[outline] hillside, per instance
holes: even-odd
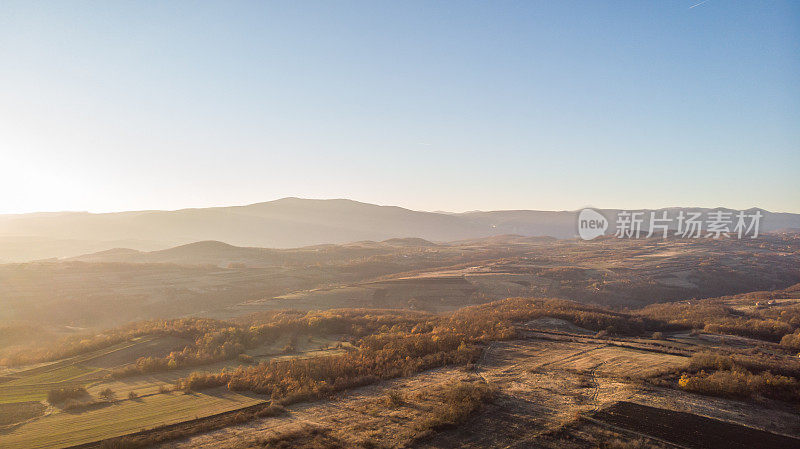
[[[155,251],[140,251],[128,248],[118,248],[69,258],[67,261],[76,261],[98,263],[166,263],[184,265],[211,265],[226,267],[232,264],[249,267],[265,267],[288,264],[324,263],[390,253],[395,248],[436,246],[421,239],[391,239],[384,242],[365,241],[341,245],[316,245],[293,249],[281,249],[234,246],[220,241],[201,241]]]
[[[65,260],[0,265],[0,324],[38,324],[69,332],[64,326],[102,328],[138,320],[192,315],[225,319],[246,313],[282,310],[320,310],[336,308],[392,308],[442,312],[511,296],[544,296],[568,298],[582,302],[636,308],[657,302],[720,296],[758,290],[781,288],[800,282],[799,236],[793,235],[767,235],[755,240],[671,239],[596,239],[589,242],[506,235],[433,245],[425,240],[405,239],[286,249],[238,247],[215,241],[204,241],[152,252],[116,249]]]
[[[455,214],[416,211],[392,206],[381,206],[343,199],[323,200],[285,198],[279,200],[242,206],[164,211],[141,211],[97,214],[82,212],[41,213],[0,216],[0,262],[10,262],[69,257],[121,247],[151,251],[199,241],[215,240],[242,247],[294,248],[312,245],[351,242],[367,240],[380,241],[396,238],[419,238],[434,242],[462,240],[509,234],[524,236],[548,236],[558,238],[575,237],[576,213],[568,211],[534,211],[530,210],[473,212]],[[763,212],[761,232],[800,227],[800,215]],[[611,219],[617,210],[603,210],[604,214]]]
[[[797,406],[800,402],[800,364],[797,360],[798,311],[795,286],[787,289],[705,300],[740,312],[727,318],[747,326],[725,329],[714,323],[682,323],[684,315],[709,317],[706,304],[684,303],[686,310],[648,309],[638,312],[616,311],[553,298],[510,298],[441,314],[394,310],[341,309],[309,312],[293,311],[242,316],[230,321],[190,318],[148,321],[30,349],[23,353],[40,364],[5,367],[0,392],[0,417],[6,425],[0,439],[4,448],[48,448],[52,447],[119,448],[358,448],[527,447],[587,449],[594,448],[796,448],[800,440]],[[783,329],[783,340],[740,335],[747,327]],[[754,308],[754,298],[774,298],[770,308]]]

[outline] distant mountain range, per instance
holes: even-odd
[[[38,213],[0,216],[0,261],[7,262],[69,257],[117,248],[153,251],[194,242],[212,240],[245,247],[290,248],[321,244],[414,237],[436,242],[460,240],[507,234],[572,238],[576,236],[576,212],[518,210],[458,213],[423,212],[392,206],[381,206],[344,199],[324,200],[285,198],[279,200],[243,206],[205,208],[170,211],[141,211],[97,214],[82,212]],[[763,212],[761,232],[800,228],[800,214]],[[601,210],[612,223],[617,210]]]

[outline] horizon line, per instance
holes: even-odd
[[[800,214],[800,210],[796,212],[782,211],[773,211],[757,206],[753,206],[741,209],[724,206],[677,206],[630,208],[608,207],[600,207],[588,205],[574,209],[531,209],[521,208],[499,209],[475,209],[460,211],[449,211],[441,209],[431,210],[416,209],[390,204],[373,203],[347,198],[308,198],[292,196],[288,196],[269,200],[243,204],[211,205],[205,206],[185,207],[173,209],[168,208],[162,209],[153,208],[137,209],[91,210],[45,210],[21,212],[0,212],[0,216],[15,216],[45,214],[84,214],[97,215],[131,213],[166,212],[177,212],[193,210],[247,207],[289,200],[314,201],[344,201],[366,205],[382,207],[392,207],[417,212],[430,213],[446,215],[457,215],[475,213],[506,212],[568,212],[572,213],[589,208],[599,210],[653,211],[676,209],[700,209],[715,210],[720,209],[749,211],[755,209],[776,214]]]

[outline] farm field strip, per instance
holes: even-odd
[[[601,360],[603,365],[597,368],[599,372],[610,375],[633,375],[653,370],[659,370],[682,367],[688,364],[688,358],[666,354],[644,352],[629,348],[611,347],[605,347],[553,363],[550,368],[571,369],[581,371],[587,371],[597,367]]]
[[[265,402],[262,398],[251,395],[244,395],[221,389],[215,389],[202,393],[186,395],[181,393],[159,394],[138,399],[121,401],[104,407],[77,413],[64,412],[46,416],[22,425],[7,433],[0,435],[0,446],[6,449],[28,449],[61,447],[89,442],[126,434],[153,427],[180,422]]]
[[[224,368],[235,369],[241,362],[230,360],[202,366],[189,367],[176,370],[129,377],[116,380],[102,378],[107,371],[103,368],[85,366],[74,361],[78,358],[70,358],[13,375],[18,378],[0,384],[0,403],[7,403],[31,401],[40,401],[46,399],[48,391],[55,388],[73,385],[85,385],[90,393],[96,395],[102,388],[110,387],[120,398],[132,390],[139,394],[149,394],[157,392],[161,386],[174,384],[176,380],[198,370],[205,371],[218,371]],[[274,353],[257,355],[253,354],[257,362],[273,359],[277,360],[300,357],[305,358],[344,353],[345,349],[323,348],[325,344],[330,345],[338,341],[323,339],[316,339],[311,342],[301,342],[301,351],[296,354],[286,354]],[[126,350],[137,345],[150,343],[157,338],[143,338],[135,342],[103,349],[82,356],[79,360],[90,360],[115,352]],[[32,372],[32,376],[25,375]]]
[[[164,444],[158,447],[203,448],[223,447],[256,437],[279,436],[307,426],[332,429],[332,434],[355,446],[359,435],[368,435],[390,447],[400,447],[412,440],[417,431],[413,427],[414,420],[431,407],[425,392],[449,383],[482,378],[500,387],[502,399],[486,408],[502,412],[493,419],[502,426],[505,418],[524,416],[525,424],[519,430],[534,437],[574,417],[576,409],[587,412],[630,396],[638,389],[613,379],[597,379],[590,390],[580,385],[581,373],[568,372],[563,376],[553,376],[551,372],[535,371],[537,366],[549,361],[573,357],[593,348],[585,343],[543,341],[525,339],[493,343],[475,373],[466,373],[460,368],[442,368],[343,392],[335,402],[317,401],[292,405],[288,416],[260,419],[194,436],[182,441]],[[471,444],[464,447],[493,447],[498,437],[502,442],[504,437],[496,432],[480,431],[470,437]],[[384,402],[387,391],[400,391],[410,402],[387,410]]]
[[[187,376],[196,371],[207,372],[216,372],[225,369],[233,370],[240,366],[241,362],[234,360],[230,360],[208,365],[189,367],[180,369],[108,380],[104,379],[91,383],[86,387],[90,394],[97,395],[101,389],[109,388],[119,397],[123,397],[131,391],[135,391],[139,395],[156,393],[163,386],[172,386],[179,379]],[[310,358],[335,355],[344,353],[345,349],[316,349],[295,354],[256,357],[256,361],[260,363],[269,360],[282,360],[292,358]]]
[[[54,383],[56,384],[22,385],[11,388],[4,387],[0,389],[0,404],[34,401],[40,401],[45,399],[49,390],[56,387],[68,386],[70,384],[64,383]]]
[[[98,368],[91,368],[76,364],[65,366],[55,370],[45,372],[29,377],[24,377],[10,381],[4,384],[2,388],[26,385],[40,385],[44,384],[48,385],[61,382],[68,382],[73,381],[94,373],[106,371]]]
[[[800,439],[764,431],[736,423],[732,423],[689,413],[657,408],[624,401],[620,401],[597,413],[595,417],[610,424],[646,434],[685,447],[699,448],[714,447],[743,448],[764,447],[789,449],[800,446]]]
[[[119,343],[81,355],[66,358],[27,369],[8,374],[15,377],[26,377],[39,375],[46,372],[53,371],[72,365],[80,364],[102,356],[103,356],[151,341],[158,337],[152,336],[147,336],[143,337],[137,337],[129,341]]]

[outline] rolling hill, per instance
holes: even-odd
[[[288,248],[369,240],[380,241],[396,238],[419,238],[435,242],[461,240],[508,234],[570,238],[575,236],[575,212],[519,210],[457,213],[420,212],[393,206],[382,206],[343,199],[323,200],[285,198],[279,200],[242,206],[187,209],[172,211],[141,211],[97,214],[84,212],[71,212],[0,215],[0,262],[10,262],[69,257],[122,247],[146,251],[158,250],[199,241],[221,241],[235,246],[277,248]],[[800,227],[800,215],[764,212],[762,231]],[[603,210],[607,217],[613,217],[616,210]]]

